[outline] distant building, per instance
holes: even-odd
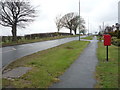
[[[106,34],[108,32],[113,32],[113,27],[109,26],[108,25],[105,29]]]
[[[118,3],[118,22],[120,25],[120,0]]]

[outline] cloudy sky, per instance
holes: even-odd
[[[39,17],[36,17],[34,22],[29,24],[26,29],[18,29],[18,33],[16,34],[21,35],[35,33],[53,32],[56,32],[57,30],[55,23],[55,17],[60,14],[63,15],[64,15],[70,12],[77,12],[78,14],[79,6],[79,0],[31,0],[31,4],[35,6],[39,6],[37,8],[37,16]],[[88,29],[88,20],[89,22],[89,32],[93,33],[99,30],[99,27],[104,21],[105,25],[112,25],[118,22],[118,1],[120,1],[120,0],[80,0],[81,4],[81,12],[80,10],[81,16],[85,19],[86,25],[86,29]],[[11,28],[8,28],[0,26],[1,31],[0,34],[1,35],[11,35]],[[61,29],[60,32],[69,32],[69,30],[67,29]]]

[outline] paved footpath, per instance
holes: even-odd
[[[96,85],[95,73],[95,69],[98,61],[97,58],[96,53],[97,45],[97,41],[96,37],[94,37],[90,44],[88,46],[76,61],[71,65],[69,69],[67,69],[65,73],[59,77],[60,81],[60,82],[53,84],[54,85],[49,88],[94,88],[95,83]]]

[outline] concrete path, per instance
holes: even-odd
[[[97,41],[96,37],[94,37],[90,44],[88,46],[76,61],[71,65],[69,69],[67,69],[65,73],[61,76],[59,77],[60,81],[60,82],[53,84],[54,85],[49,88],[94,88],[95,83],[96,85],[96,80],[94,74],[96,66],[98,61],[96,55]]]
[[[14,69],[13,69],[7,72],[3,73],[2,77],[5,78],[18,78],[25,74],[30,70],[33,68],[27,67],[19,67]]]

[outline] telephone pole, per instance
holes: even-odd
[[[80,0],[79,1],[79,42],[80,40]]]
[[[118,22],[120,26],[120,0],[118,3]]]

